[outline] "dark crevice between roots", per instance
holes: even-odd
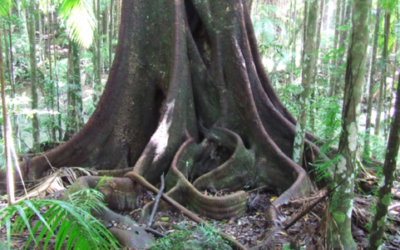
[[[247,202],[246,193],[242,191],[232,193],[222,197],[210,197],[202,193],[206,190],[219,190],[226,189],[232,191],[236,191],[250,185],[255,176],[252,176],[254,163],[254,152],[246,150],[239,136],[235,133],[226,129],[213,127],[205,133],[205,138],[201,143],[197,143],[193,138],[188,139],[180,148],[176,154],[172,163],[169,171],[165,178],[166,182],[167,195],[179,203],[202,215],[216,219],[225,219],[240,216],[247,210]],[[143,216],[147,215],[152,203],[145,206]],[[159,209],[168,209],[170,208],[166,203],[161,203]],[[194,179],[193,184],[188,181]]]
[[[186,14],[189,27],[192,34],[194,34],[198,31],[202,24],[199,16],[191,0],[185,0],[184,2],[185,6]]]

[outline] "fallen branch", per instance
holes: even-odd
[[[151,215],[147,224],[147,228],[151,228],[151,226],[153,223],[154,216],[157,209],[160,198],[163,193],[164,187],[164,174],[162,174],[161,177],[161,186],[157,195],[155,199],[155,201]]]
[[[171,198],[166,195],[162,193],[161,198],[170,205],[181,212],[184,215],[188,217],[194,221],[198,223],[202,223],[207,226],[207,223],[199,217],[192,212],[181,205]],[[157,193],[160,191],[158,189],[148,182],[141,176],[136,173],[132,172],[129,172],[124,176],[129,178],[133,181],[138,183],[139,184],[143,187],[155,193]],[[245,250],[247,249],[240,243],[227,234],[220,232],[218,232],[220,235],[231,243],[235,245],[238,249]]]
[[[284,227],[285,232],[287,230],[305,215],[310,211],[320,202],[327,197],[342,184],[345,180],[342,181],[342,182],[338,184],[332,189],[326,189],[322,191],[321,190],[322,196],[319,198],[300,213],[290,222]]]
[[[299,220],[305,215],[309,212],[320,202],[324,199],[326,198],[329,193],[325,189],[325,194],[324,194],[319,198],[300,213],[285,226],[284,228],[285,232],[287,230]]]
[[[166,235],[155,230],[151,228],[147,228],[144,230],[155,235],[156,236],[161,238],[166,237]]]

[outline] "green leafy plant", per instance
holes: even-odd
[[[181,250],[185,249],[196,250],[206,249],[225,250],[232,249],[222,238],[218,233],[216,229],[207,225],[201,224],[190,230],[186,229],[185,227],[181,230],[179,230],[159,240],[157,245],[149,249],[152,250]]]
[[[91,215],[90,211],[99,211],[104,205],[101,201],[105,199],[99,191],[87,189],[75,193],[69,196],[69,201],[65,201],[51,200],[23,201],[15,205],[0,209],[0,227],[6,226],[7,235],[8,249],[10,249],[11,238],[11,234],[21,234],[26,228],[29,232],[29,236],[25,248],[26,250],[33,239],[36,248],[42,240],[43,244],[42,249],[46,249],[51,239],[55,240],[55,249],[90,249],[92,245],[99,249],[118,249],[118,242],[105,226],[97,219]],[[33,226],[31,226],[31,221],[38,217],[38,222]]]

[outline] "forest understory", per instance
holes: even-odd
[[[219,231],[230,235],[248,249],[326,249],[327,229],[326,225],[329,208],[326,196],[326,189],[308,197],[292,199],[286,204],[275,207],[271,203],[279,196],[266,188],[260,188],[246,191],[248,209],[244,215],[226,220],[214,220],[204,216],[200,216],[207,224],[208,230],[200,230],[197,223],[173,209],[156,212],[151,228],[161,234],[153,236],[157,238],[164,237],[169,238],[170,246],[176,247],[171,249],[182,249],[185,244],[188,249],[231,249],[227,246],[217,245],[222,239],[215,239],[215,232]],[[360,179],[354,202],[352,221],[352,234],[359,249],[366,249],[368,245],[369,226],[372,222],[373,214],[372,206],[377,201],[371,192],[371,188],[377,188],[376,180],[372,179],[365,181]],[[400,187],[400,178],[394,184],[393,194],[394,198],[390,204],[386,230],[384,238],[384,249],[395,250],[400,248]],[[96,172],[85,172],[81,169],[69,171],[63,169],[56,171],[60,177],[55,178],[45,177],[39,183],[46,183],[44,187],[36,187],[36,191],[48,189],[38,195],[45,199],[60,199],[67,190],[71,180],[73,180],[78,176]],[[120,214],[137,221],[139,226],[146,228],[147,220],[141,220],[142,207],[156,199],[157,194],[144,189],[139,198],[139,208],[132,211],[116,211]],[[12,249],[24,249],[29,236],[29,232],[27,229],[19,235],[12,235]],[[229,194],[226,190],[207,190],[203,193],[211,197]],[[5,228],[1,229],[0,249],[4,249],[6,238]],[[272,208],[277,210],[277,218],[269,218],[266,211]],[[123,228],[125,226],[110,220],[107,228]],[[51,241],[46,249],[54,249],[55,241]],[[0,202],[0,207],[6,206],[7,202],[4,198]],[[42,249],[44,242],[38,244],[37,249]],[[18,193],[22,196],[25,193],[21,189]],[[31,242],[29,246],[33,249],[35,243]],[[151,249],[168,249],[155,247]],[[38,218],[32,221],[33,226]],[[40,212],[45,212],[48,208]],[[233,250],[236,246],[231,246]],[[291,225],[288,229],[284,228]]]
[[[119,1],[106,3],[96,0],[92,6],[98,20],[92,47],[84,49],[53,21],[55,32],[50,27],[50,12],[44,13],[36,23],[32,2],[26,13],[26,26],[20,27],[41,50],[31,52],[30,65],[38,58],[43,61],[29,71],[20,66],[14,90],[8,89],[8,95],[29,97],[32,104],[29,110],[27,102],[9,105],[18,148],[7,161],[20,166],[20,172],[0,172],[0,217],[9,219],[1,222],[0,250],[7,247],[6,242],[14,249],[70,249],[81,244],[80,230],[73,230],[83,224],[72,215],[83,213],[87,224],[100,224],[103,231],[95,242],[111,238],[123,247],[131,249],[173,249],[332,249],[355,249],[367,249],[373,229],[372,222],[379,204],[378,191],[385,181],[384,155],[392,149],[385,144],[389,137],[397,61],[387,69],[394,72],[390,83],[386,84],[386,75],[371,76],[370,89],[361,86],[375,62],[366,56],[372,1],[337,1],[342,21],[332,25],[336,38],[321,36],[322,17],[331,8],[322,2],[304,3],[304,10],[291,1],[288,13],[297,21],[302,21],[295,12],[304,12],[303,38],[299,39],[302,25],[286,23],[293,43],[287,41],[278,8],[267,4],[259,6],[258,18],[251,18],[251,1],[238,0],[222,1],[205,0]],[[400,178],[397,172],[393,186],[383,243],[384,249],[400,249]],[[52,201],[68,203],[81,212],[58,210]],[[16,183],[16,200],[11,200],[10,187],[5,184]],[[27,63],[26,52],[15,55],[19,64]],[[52,75],[52,65],[63,70],[55,81]],[[273,69],[268,71],[263,59],[273,61]],[[260,31],[270,22],[274,30]],[[88,205],[82,212],[77,201]],[[355,19],[345,16],[353,10]],[[276,69],[283,59],[284,69]],[[380,88],[374,82],[383,79]],[[32,206],[41,202],[38,211]],[[36,34],[35,25],[43,30]],[[397,51],[393,41],[390,50]],[[33,208],[27,219],[25,212]],[[305,46],[296,49],[296,42]],[[21,106],[29,111],[23,114]],[[383,124],[379,127],[381,112]],[[37,72],[39,81],[34,85]],[[11,63],[9,76],[13,76]],[[377,117],[376,125],[370,122]]]

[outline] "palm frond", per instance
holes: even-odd
[[[93,32],[95,28],[96,21],[91,8],[87,0],[59,0],[60,8],[59,7],[61,19],[67,20],[67,27],[70,33],[71,39],[76,42],[83,47],[88,48],[91,44],[93,40]]]
[[[4,16],[7,15],[12,7],[14,2],[11,0],[0,0],[0,16]]]

